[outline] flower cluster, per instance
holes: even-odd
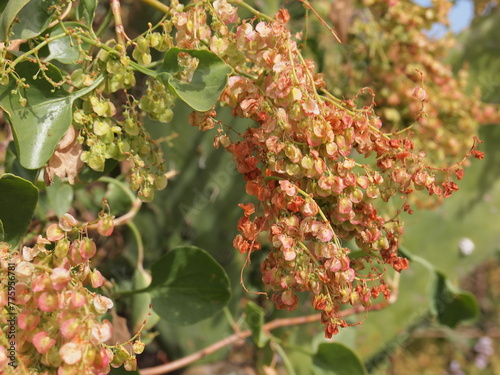
[[[318,34],[320,48],[324,51],[323,59],[326,82],[336,89],[333,93],[341,95],[355,95],[362,86],[369,85],[376,93],[376,114],[380,116],[384,131],[391,132],[405,131],[413,134],[412,139],[416,149],[425,152],[425,162],[437,168],[445,168],[461,159],[470,147],[481,123],[493,123],[499,120],[500,112],[493,106],[482,103],[478,92],[469,95],[468,71],[464,67],[455,75],[452,67],[444,62],[456,39],[448,35],[438,38],[429,37],[427,31],[436,23],[447,25],[452,3],[444,0],[433,1],[431,7],[423,7],[411,1],[361,0],[357,3],[361,10],[355,13],[353,4],[350,14],[342,19],[331,10],[332,4],[323,0],[322,8],[334,24],[334,28],[343,27],[343,44],[334,49],[329,38]],[[420,195],[418,201],[421,206],[430,207],[441,201]]]
[[[135,356],[124,349],[121,345],[109,346],[105,343],[112,338],[112,323],[103,316],[114,306],[112,300],[104,295],[90,291],[88,287],[99,288],[106,281],[99,271],[91,268],[89,260],[95,255],[97,250],[95,242],[85,235],[87,226],[79,223],[70,214],[64,214],[59,222],[48,226],[45,237],[39,235],[31,246],[24,246],[21,252],[16,252],[6,243],[0,243],[0,258],[2,281],[7,280],[8,269],[15,267],[15,306],[18,326],[16,355],[20,369],[29,372],[64,375],[69,374],[104,374],[109,372],[110,366],[119,367],[125,363],[128,369],[135,368]],[[101,215],[96,227],[101,235],[109,235],[113,230],[113,220],[107,215]],[[6,285],[1,285],[0,308],[6,310],[8,303]],[[7,344],[6,335],[1,335],[0,340],[0,352],[4,352]],[[8,324],[6,315],[2,314],[0,324],[3,328]],[[7,368],[7,361],[0,361],[0,372]]]
[[[443,181],[438,183],[434,170],[424,163],[424,154],[414,152],[414,142],[403,135],[386,134],[381,130],[382,122],[374,113],[371,106],[357,109],[353,100],[341,101],[326,91],[322,75],[314,73],[314,62],[303,58],[287,26],[289,15],[282,9],[273,22],[241,23],[231,35],[240,51],[245,51],[245,62],[238,65],[237,71],[245,73],[231,76],[221,101],[232,108],[235,116],[253,119],[257,125],[246,130],[239,140],[232,141],[224,134],[218,134],[218,142],[234,155],[238,171],[245,176],[247,193],[257,197],[260,206],[242,205],[244,213],[238,224],[239,233],[233,244],[242,253],[250,253],[263,247],[256,237],[261,232],[268,232],[272,249],[261,267],[264,282],[274,290],[273,300],[278,308],[295,309],[298,302],[296,292],[307,291],[314,293],[313,307],[321,311],[326,336],[330,337],[348,324],[338,316],[343,304],[370,306],[371,300],[381,294],[388,298],[390,293],[383,277],[387,265],[398,271],[408,268],[408,261],[398,255],[398,242],[404,227],[398,215],[404,211],[412,212],[407,198],[417,190],[425,190],[431,195],[447,197],[458,188],[447,169]],[[352,239],[360,251],[353,253],[344,244]],[[383,203],[387,208],[389,200],[393,207],[380,214],[378,207]],[[461,179],[462,169],[456,168],[456,176]]]

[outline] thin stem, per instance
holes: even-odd
[[[165,374],[184,367],[209,355],[227,346],[251,336],[252,332],[249,330],[245,330],[227,337],[209,346],[183,358],[157,366],[143,369],[139,371],[141,375],[156,375]],[[263,330],[267,332],[280,328],[312,323],[320,321],[321,317],[321,313],[316,314],[289,318],[276,319],[262,326]],[[366,309],[362,305],[347,309],[339,312],[339,317],[341,318],[360,313],[364,311],[373,311],[380,310],[389,306],[389,301],[385,301],[374,305]]]
[[[97,37],[100,37],[104,32],[109,25],[113,17],[113,14],[111,10],[106,14],[106,16],[104,20],[99,27],[96,33]]]
[[[108,183],[113,184],[121,189],[129,198],[132,203],[136,200],[135,196],[127,185],[120,181],[116,179],[105,176],[99,178],[99,181]]]
[[[299,241],[298,243],[301,248],[306,252],[316,265],[316,266],[320,266],[320,264],[316,258],[314,256],[303,242]]]
[[[126,35],[125,34],[124,27],[122,22],[121,13],[121,9],[119,0],[110,0],[110,7],[113,14],[113,16],[115,24],[115,30],[117,38],[118,43],[123,45],[125,42]]]
[[[49,38],[47,38],[42,42],[33,48],[23,54],[14,60],[10,65],[11,68],[13,68],[20,62],[24,60],[29,56],[37,52],[52,41],[65,37],[68,34],[63,33]]]
[[[279,343],[278,343],[274,341],[274,342],[271,343],[272,346],[276,351],[282,360],[283,364],[289,375],[296,375],[296,373],[291,362],[286,353]]]
[[[264,19],[269,22],[273,22],[275,20],[274,19],[265,14],[260,12],[242,0],[230,0],[229,3],[234,3],[248,10],[256,16],[256,17]]]
[[[143,2],[151,6],[164,13],[168,13],[170,10],[170,8],[164,4],[156,0],[140,0]]]
[[[134,195],[127,185],[123,183],[118,180],[108,177],[104,176],[99,179],[99,181],[113,184],[118,187],[128,196],[132,203],[130,210],[125,214],[113,220],[114,226],[119,226],[130,223],[139,211],[142,205],[142,201]],[[87,225],[87,229],[97,229],[97,223]]]
[[[137,267],[138,267],[140,271],[144,271],[143,265],[144,255],[144,246],[141,235],[137,227],[133,222],[134,221],[130,221],[126,223],[132,232],[136,241],[137,247]]]
[[[239,331],[239,327],[237,323],[234,319],[232,314],[227,306],[226,305],[223,309],[223,312],[227,320],[235,332],[238,333]]]

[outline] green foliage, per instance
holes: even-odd
[[[14,247],[18,245],[25,233],[32,219],[38,200],[38,189],[30,182],[19,177],[9,174],[5,174],[0,177],[0,221],[2,225],[1,231],[4,241],[10,244]]]
[[[42,167],[52,155],[59,141],[66,132],[72,121],[72,106],[74,101],[94,89],[100,81],[96,80],[95,84],[78,92],[70,93],[61,88],[57,89],[45,79],[38,77],[41,73],[38,65],[31,62],[22,62],[17,65],[17,73],[22,80],[23,78],[30,89],[24,88],[18,89],[15,81],[11,80],[8,86],[0,86],[0,106],[5,112],[11,123],[20,163],[26,169],[37,169]],[[52,80],[59,83],[62,79],[61,72],[54,66],[48,63],[48,70],[44,73]]]
[[[439,322],[452,328],[456,327],[459,322],[477,318],[479,314],[479,308],[476,298],[470,293],[460,291],[447,280],[443,273],[439,272],[435,272],[435,277],[433,291],[433,302],[431,310],[433,313],[437,315]]]
[[[16,17],[21,10],[30,0],[11,0],[7,1],[3,1],[0,5],[0,42],[7,40],[9,33],[10,28]]]
[[[227,78],[232,70],[223,60],[216,55],[208,51],[200,50],[191,50],[176,48],[170,48],[165,55],[162,65],[158,72],[157,78],[160,80],[182,100],[195,110],[201,112],[208,111],[214,106],[227,83]],[[178,62],[178,55],[182,52],[186,53],[199,60],[190,82],[184,82],[175,78],[175,74],[182,70]]]
[[[360,359],[353,350],[342,344],[338,343],[324,343],[319,345],[317,352],[313,355],[314,373],[317,375],[365,375],[368,373]]]
[[[68,212],[73,202],[73,198],[74,194],[73,189],[70,185],[62,181],[56,176],[52,185],[47,187],[46,191],[48,199],[49,204],[51,208],[55,213],[59,217]]]
[[[146,288],[136,292],[151,292],[153,308],[158,315],[164,319],[175,324],[188,325],[206,319],[220,311],[228,302],[231,296],[229,280],[227,275],[223,269],[205,250],[192,246],[186,246],[173,249],[159,259],[151,266],[152,278],[151,284]]]
[[[35,169],[31,170],[32,169],[27,169],[22,166],[21,165],[17,156],[17,150],[16,152],[15,142],[9,142],[5,159],[5,172],[10,173],[23,178],[33,183],[35,183],[39,173],[39,170]]]
[[[98,0],[81,0],[78,5],[77,10],[77,18],[85,20],[85,21],[88,26],[92,26],[93,21],[95,16],[95,11],[97,7],[98,3]]]
[[[89,43],[77,41],[74,37],[68,35],[54,40],[48,44],[50,54],[44,59],[47,61],[56,60],[64,64],[75,64],[82,59],[82,52],[87,51],[90,47]],[[67,29],[81,28],[85,33],[89,29],[80,23],[74,22],[68,22],[63,26]],[[59,23],[50,30],[50,37],[54,37],[61,34],[65,31]]]
[[[131,341],[141,339],[174,361],[248,327],[253,339],[244,344],[255,367],[272,366],[291,375],[368,374],[362,361],[401,346],[407,334],[431,312],[440,324],[453,329],[478,317],[479,309],[475,297],[451,284],[482,258],[473,254],[469,260],[452,254],[460,237],[469,236],[486,252],[491,252],[498,225],[483,218],[485,193],[498,197],[497,133],[490,129],[483,132],[488,141],[485,168],[474,162],[462,182],[461,172],[475,147],[467,154],[477,123],[463,95],[448,101],[461,87],[445,69],[435,69],[447,90],[434,85],[433,69],[441,57],[431,55],[420,27],[433,22],[434,14],[418,9],[415,28],[406,32],[403,26],[409,20],[401,9],[377,0],[372,8],[360,6],[351,43],[324,47],[321,23],[309,16],[304,46],[309,46],[333,83],[335,97],[324,89],[322,78],[297,50],[296,36],[286,28],[303,30],[303,15],[311,13],[299,3],[290,6],[291,23],[284,12],[273,18],[262,13],[277,12],[280,2],[242,3],[237,13],[253,19],[240,22],[222,2],[154,3],[166,12],[159,24],[142,26],[138,16],[120,17],[120,9],[104,7],[96,0],[81,0],[73,12],[46,28],[65,10],[66,2],[14,0],[0,4],[0,40],[25,38],[18,50],[0,49],[0,106],[11,126],[14,139],[7,148],[0,185],[0,240],[18,247],[36,210],[37,225],[25,243],[33,248],[34,257],[70,261],[72,277],[83,275],[75,285],[112,296],[115,311],[127,315]],[[70,126],[75,130],[76,160],[86,166],[72,166],[77,183],[70,187],[57,173],[38,203],[40,176]],[[269,320],[312,314],[321,309],[327,337],[336,334],[336,343],[327,342],[316,326],[288,327],[270,333],[265,325]],[[463,190],[462,201],[444,204],[440,210],[411,215],[403,242],[415,255],[398,245],[403,216],[415,202],[432,205],[455,190],[454,179]],[[347,91],[375,85],[377,107],[355,107],[356,98],[344,101]],[[399,295],[397,304],[364,320],[365,309],[392,304],[381,285]],[[337,26],[331,2],[318,0],[318,15],[327,17]],[[424,144],[444,168],[425,163],[420,149]],[[445,103],[438,115],[420,84]],[[275,293],[272,298],[249,301],[247,291]],[[463,117],[472,124],[467,133],[450,131]],[[128,347],[113,366],[135,357]],[[488,34],[494,27],[485,20],[478,32]],[[424,190],[422,201],[413,201],[412,190]],[[400,53],[401,58],[388,61],[384,51]],[[103,285],[94,265],[111,281]],[[96,346],[119,352],[121,344]],[[204,359],[211,362],[227,354],[218,352]],[[474,69],[480,72],[486,64],[480,57]],[[93,241],[94,231],[111,238]],[[235,245],[236,225],[244,240]],[[111,369],[111,374],[129,373],[122,367]],[[139,205],[131,190],[149,204]],[[32,244],[37,231],[47,236]],[[314,293],[313,308],[310,300],[302,291]],[[382,125],[375,115],[375,109],[384,115]],[[332,66],[328,51],[339,57]],[[103,311],[111,306],[105,298],[101,302]],[[130,23],[121,34],[121,20]],[[233,156],[211,147],[225,147]],[[59,337],[55,348],[68,340]],[[467,53],[476,39],[469,39]],[[413,123],[415,112],[423,117]],[[217,131],[199,133],[215,126]]]
[[[17,15],[19,21],[14,23],[12,27],[12,31],[13,35],[9,39],[28,39],[39,35],[46,29],[52,19],[52,16],[55,10],[54,5],[58,4],[58,0],[30,0],[19,12]]]

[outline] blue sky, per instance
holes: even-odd
[[[455,33],[458,33],[467,27],[468,27],[472,19],[474,10],[474,4],[473,0],[458,0],[452,9],[449,14],[449,18],[451,26],[451,30]],[[437,36],[444,31],[438,24],[431,30],[430,35]],[[417,3],[423,6],[431,6],[431,0],[413,0]]]

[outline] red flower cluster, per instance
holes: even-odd
[[[261,267],[264,282],[274,290],[273,300],[278,308],[295,309],[298,302],[296,292],[307,291],[314,293],[313,306],[321,312],[327,338],[348,324],[338,316],[343,304],[370,306],[371,300],[381,292],[388,299],[389,291],[382,278],[387,264],[399,271],[408,268],[408,261],[397,254],[399,237],[404,228],[398,217],[401,211],[411,211],[406,199],[416,190],[427,189],[428,193],[447,197],[458,188],[449,178],[440,186],[436,185],[434,171],[423,163],[423,154],[415,153],[413,142],[407,138],[385,134],[381,130],[381,121],[374,115],[371,107],[356,109],[352,101],[341,101],[326,91],[322,76],[314,73],[314,62],[303,59],[286,25],[290,16],[283,10],[278,13],[274,22],[244,23],[237,27],[234,37],[239,50],[245,51],[246,61],[238,66],[238,71],[246,73],[232,76],[221,100],[233,108],[234,115],[253,119],[257,125],[246,130],[240,141],[230,142],[224,134],[224,147],[234,155],[238,170],[245,176],[247,193],[256,197],[261,202],[258,209],[251,205],[241,205],[245,212],[238,224],[239,233],[233,244],[242,253],[249,253],[263,247],[257,240],[259,232],[268,232],[272,249]],[[400,196],[403,203],[388,210],[391,216],[378,214],[377,202],[388,203],[393,196]],[[344,243],[352,239],[360,250],[354,257]]]

